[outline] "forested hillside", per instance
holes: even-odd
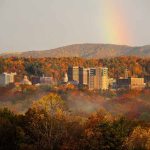
[[[49,57],[54,57],[58,58],[63,57],[73,57],[92,58],[109,58],[121,56],[133,56],[146,57],[150,57],[150,47],[149,45],[138,47],[134,47],[123,45],[105,44],[73,44],[75,45],[71,45],[58,48],[49,50],[34,51],[30,51],[15,53],[7,53],[1,54],[5,57],[17,56],[18,57],[32,57],[36,58]]]
[[[124,76],[124,71],[127,67],[129,71],[129,75],[134,76],[140,76],[149,75],[150,73],[150,59],[148,58],[128,57],[121,57],[102,59],[87,59],[74,57],[72,58],[16,58],[18,57],[2,58],[1,56],[0,61],[0,73],[5,72],[18,72],[16,73],[20,76],[26,75],[24,74],[31,76],[40,76],[44,74],[48,76],[53,76],[56,80],[61,80],[64,74],[67,70],[68,65],[82,66],[87,67],[106,66],[109,70],[109,77]]]

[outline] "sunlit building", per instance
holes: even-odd
[[[68,81],[75,81],[79,82],[79,67],[77,66],[69,66],[68,69]]]
[[[25,75],[22,81],[21,80],[21,84],[26,85],[32,85],[31,81],[30,81],[26,75]]]
[[[108,88],[109,83],[108,76],[108,68],[102,67],[99,67],[95,68],[90,68],[89,71],[89,80],[88,85],[90,90],[96,89],[96,90],[100,89],[101,90],[107,90]]]
[[[88,77],[89,75],[88,82],[88,86],[89,90],[97,89],[96,88],[96,81],[97,83],[96,78],[96,68],[89,68],[88,75],[89,73]]]
[[[99,69],[100,73],[99,74],[100,78],[99,76],[100,80],[99,78],[100,82],[99,80],[100,84],[100,89],[103,90],[107,90],[109,85],[108,72],[108,68],[104,67],[100,67]]]
[[[14,82],[15,79],[14,78],[16,74],[17,73],[7,73],[5,72],[1,74],[0,77],[0,86],[5,86],[11,84],[9,83],[14,83],[15,81]]]
[[[117,87],[120,88],[135,89],[141,89],[145,87],[144,78],[130,77],[126,79],[125,78],[121,78],[117,79]]]
[[[66,72],[63,79],[64,84],[65,83],[69,82],[68,81],[68,76]]]
[[[79,81],[80,85],[87,85],[88,84],[89,74],[89,69],[87,68],[79,67]]]

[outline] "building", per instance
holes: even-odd
[[[97,83],[96,78],[96,68],[89,68],[88,73],[88,77],[89,75],[88,80],[88,86],[89,90],[92,90],[96,88],[96,81]]]
[[[112,78],[109,78],[109,88],[112,89],[116,89],[117,85],[116,84],[116,79]]]
[[[10,83],[14,83],[15,81],[14,82],[15,79],[14,78],[16,74],[17,73],[7,73],[5,72],[1,74],[0,77],[0,86],[6,86],[10,84]]]
[[[24,76],[23,81],[22,79],[21,84],[26,85],[32,85],[31,80],[30,82],[27,76]]]
[[[87,68],[75,66],[74,67],[70,66],[68,68],[68,78],[69,82],[71,81],[75,81],[79,83],[82,86],[87,85],[90,90],[95,90],[93,89],[97,90],[101,89],[102,90],[107,90],[108,88],[109,83],[108,78],[108,68],[102,67],[91,68]]]
[[[32,84],[40,84],[40,77],[32,77],[31,80]]]
[[[82,85],[88,85],[89,73],[89,69],[87,68],[79,67],[79,84]]]
[[[79,67],[77,66],[69,66],[68,69],[68,81],[75,81],[79,82]]]
[[[100,89],[101,90],[107,90],[109,85],[108,74],[108,68],[102,67],[98,67],[96,68],[90,68],[89,71],[89,79],[88,86],[90,90],[96,89],[96,90]]]
[[[146,75],[145,77],[144,75],[144,82],[146,85],[146,87],[150,87],[150,75]]]
[[[69,82],[68,81],[68,76],[66,72],[63,79],[64,84],[65,83]]]
[[[140,89],[145,88],[144,78],[129,77],[127,79],[123,78],[121,78],[117,79],[117,88],[121,88],[134,89]]]
[[[44,77],[40,77],[40,83],[43,84],[54,84],[54,82],[53,77],[48,77],[42,76]]]
[[[109,86],[108,72],[108,68],[104,67],[100,67],[102,68],[99,68],[100,74],[100,82],[99,80],[100,84],[100,89],[103,90],[107,90]]]
[[[144,78],[138,78],[130,77],[129,79],[130,83],[130,87],[131,89],[135,89],[139,88],[140,89],[145,88]]]

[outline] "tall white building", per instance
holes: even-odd
[[[9,73],[3,72],[5,73],[0,74],[0,86],[5,86],[11,84],[9,83],[14,83],[14,78],[16,74],[17,73]]]
[[[68,76],[66,72],[63,79],[64,84],[65,83],[69,82],[68,81]]]

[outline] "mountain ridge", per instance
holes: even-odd
[[[5,57],[13,57],[11,56],[18,57],[31,57],[35,58],[46,57],[57,57],[55,58],[64,57],[72,57],[91,58],[109,58],[123,56],[131,56],[146,57],[150,57],[150,45],[138,46],[135,47],[126,45],[105,44],[86,43],[82,44],[74,44],[57,48],[48,50],[43,50],[20,52],[9,53],[5,54],[5,53],[0,54],[0,56]]]

